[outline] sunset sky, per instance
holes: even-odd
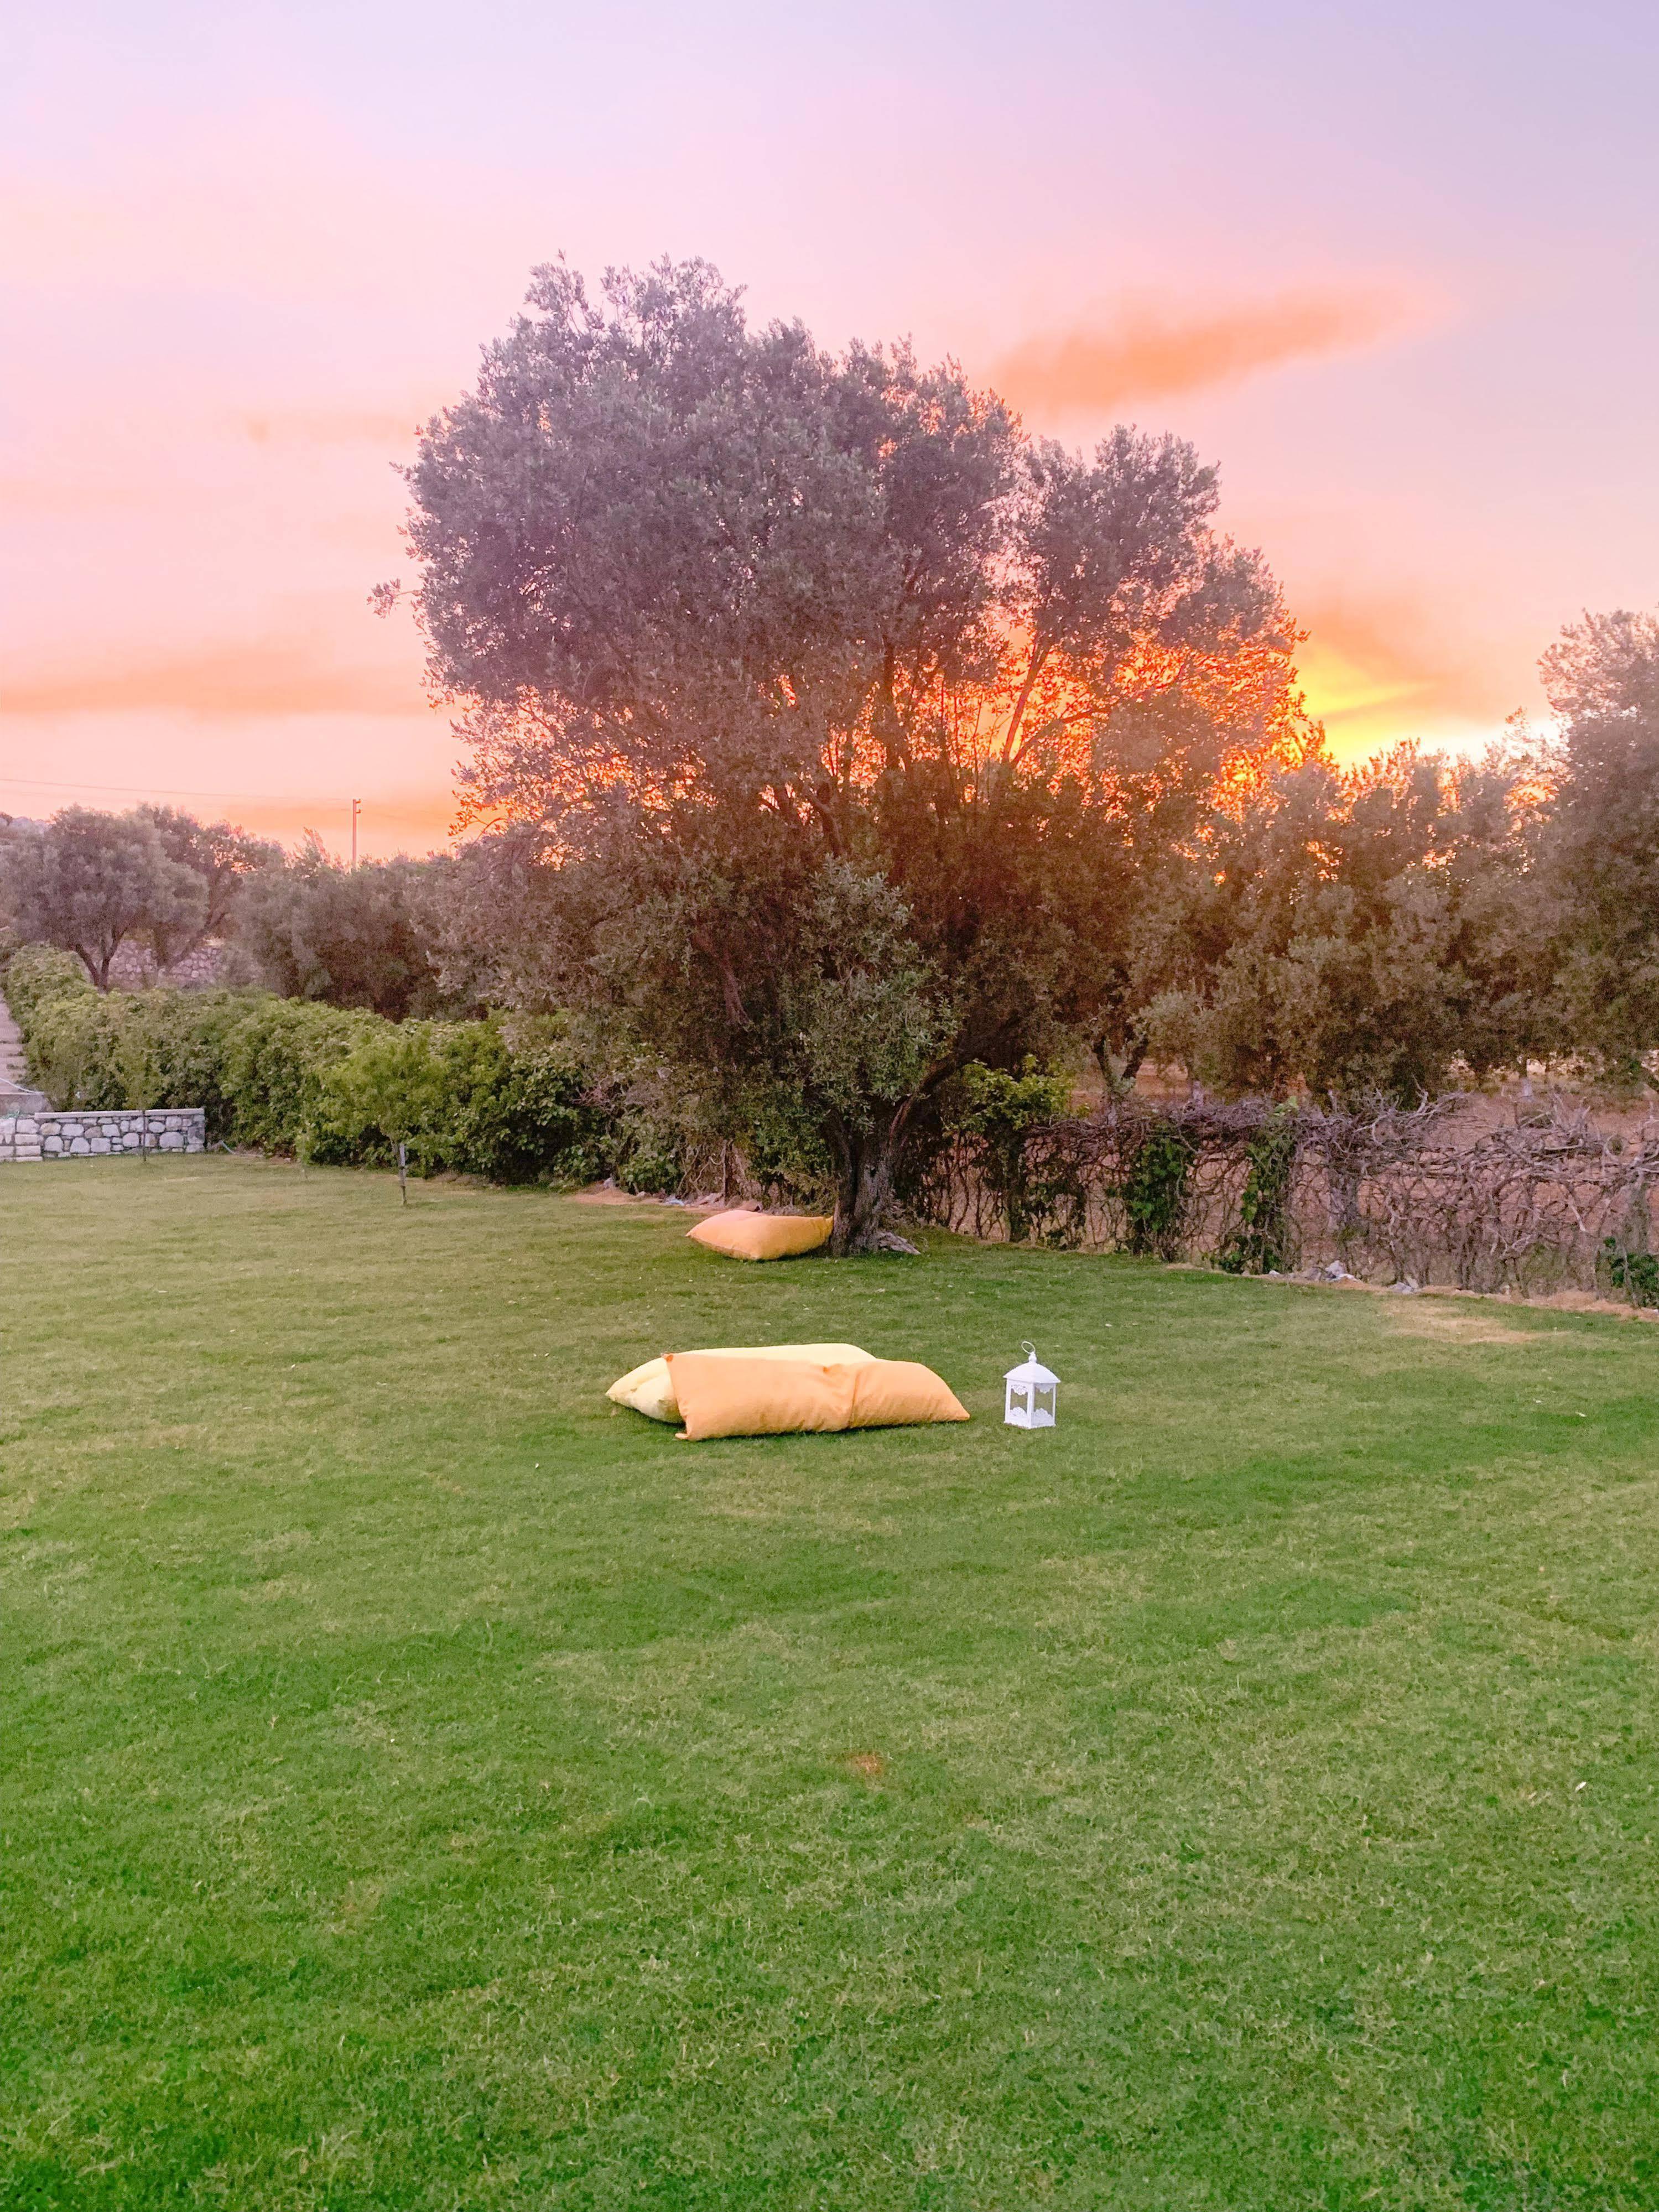
[[[93,0],[72,9],[9,9],[0,106],[0,283],[4,291],[4,659],[0,664],[0,809],[21,814],[162,797],[290,839],[311,824],[338,851],[360,794],[366,851],[426,850],[446,837],[454,740],[423,697],[413,629],[368,612],[370,587],[410,569],[397,536],[413,424],[471,381],[478,346],[516,311],[530,267],[563,249],[579,267],[701,253],[746,288],[753,316],[801,315],[823,343],[908,335],[1006,392],[1032,427],[1084,443],[1116,418],[1179,432],[1222,465],[1225,526],[1265,548],[1310,637],[1302,661],[1310,702],[1346,758],[1403,737],[1479,744],[1519,707],[1538,714],[1536,655],[1579,610],[1659,604],[1657,9],[1650,1],[1143,0],[1119,5],[536,6]]]

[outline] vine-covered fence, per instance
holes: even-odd
[[[936,1158],[909,1194],[916,1216],[980,1237],[1003,1238],[1012,1213],[1035,1242],[1075,1249],[1113,1249],[1218,1264],[1237,1272],[1291,1272],[1334,1264],[1370,1279],[1537,1294],[1576,1288],[1659,1305],[1653,1198],[1659,1183],[1659,1121],[1634,1131],[1603,1131],[1585,1109],[1557,1103],[1518,1115],[1513,1124],[1471,1133],[1457,1097],[1431,1101],[1414,1110],[1323,1111],[1255,1102],[1158,1105],[1131,1097],[1088,1117],[1040,1124],[1015,1152],[962,1139]]]

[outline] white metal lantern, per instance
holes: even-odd
[[[1055,1425],[1058,1377],[1036,1359],[1035,1346],[1023,1341],[1022,1347],[1028,1356],[1025,1361],[1006,1374],[1005,1424],[1030,1430]]]

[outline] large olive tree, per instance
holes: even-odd
[[[599,301],[562,263],[538,272],[525,316],[486,351],[476,390],[427,426],[410,477],[419,605],[435,687],[461,710],[470,808],[538,878],[512,906],[536,923],[499,963],[509,983],[598,1015],[620,1036],[688,1071],[738,1133],[757,1115],[793,1115],[832,1166],[838,1252],[867,1249],[878,1232],[900,1162],[951,1074],[970,1060],[1011,1066],[1070,1032],[1110,1051],[1132,1018],[1126,986],[1139,848],[1186,831],[1228,757],[1271,742],[1291,712],[1290,623],[1260,559],[1215,534],[1216,473],[1181,441],[1118,428],[1088,458],[1030,438],[1000,399],[973,390],[954,363],[924,369],[906,346],[823,351],[797,323],[749,329],[736,294],[700,263],[608,274]]]

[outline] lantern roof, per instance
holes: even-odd
[[[1035,1345],[1023,1340],[1021,1348],[1029,1355],[1024,1362],[1006,1372],[1005,1381],[1011,1382],[1029,1382],[1042,1388],[1056,1388],[1060,1378],[1036,1359]]]

